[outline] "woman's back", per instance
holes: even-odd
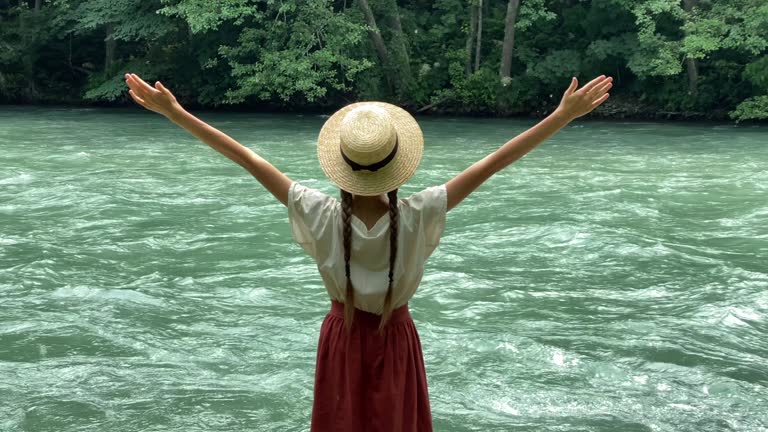
[[[316,189],[293,182],[289,190],[288,213],[293,238],[315,261],[330,298],[341,302],[345,300],[346,280],[344,261],[342,208],[340,200]],[[398,244],[393,276],[392,304],[395,308],[406,304],[414,295],[422,278],[425,262],[438,245],[445,226],[447,197],[445,184],[426,188],[398,201]],[[389,258],[389,216],[385,214],[369,229],[361,219],[353,215],[350,220],[352,234],[350,264],[350,273],[355,293],[355,308],[381,315],[388,284]]]

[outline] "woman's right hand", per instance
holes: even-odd
[[[136,74],[129,73],[125,75],[126,83],[130,88],[129,93],[134,101],[145,108],[163,115],[169,118],[174,114],[182,110],[174,95],[157,80],[154,88],[148,84]]]

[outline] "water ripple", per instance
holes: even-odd
[[[766,128],[674,124],[581,122],[570,126],[529,155],[495,175],[449,213],[445,233],[410,306],[423,342],[435,431],[768,431],[768,225]],[[123,110],[65,109],[0,110],[0,317],[0,430],[121,430],[152,431],[309,430],[317,337],[330,303],[314,263],[291,238],[285,209],[248,173],[155,115]],[[317,164],[314,141],[325,116],[209,115],[204,117],[235,136],[294,179],[338,197]],[[420,119],[425,135],[425,155],[418,172],[400,191],[401,197],[447,180],[533,123],[514,119]]]

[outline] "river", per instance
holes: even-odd
[[[592,121],[580,118],[522,159],[496,174],[448,214],[444,235],[409,306],[423,345],[435,431],[768,431],[768,126]],[[291,238],[285,208],[247,172],[160,116],[135,109],[0,108],[0,431],[309,431],[317,337],[330,303],[313,262]],[[198,114],[258,153],[294,180],[339,196],[318,165],[315,139],[325,116],[228,113]],[[401,197],[444,182],[530,126],[534,120],[419,117],[425,136],[425,153],[417,173],[400,190]]]

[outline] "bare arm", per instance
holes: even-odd
[[[270,192],[283,204],[287,205],[288,191],[292,180],[267,161],[248,148],[242,145],[224,133],[209,125],[185,110],[176,100],[172,93],[157,81],[154,88],[150,86],[135,74],[126,74],[126,82],[130,88],[129,92],[134,100],[145,108],[160,113],[223,155],[246,169]]]
[[[453,208],[484,182],[494,174],[516,161],[553,135],[573,120],[590,112],[608,98],[608,91],[611,87],[612,77],[599,76],[579,90],[575,90],[578,84],[575,77],[566,91],[560,104],[556,110],[546,118],[531,128],[510,140],[497,150],[469,167],[446,183],[447,199],[447,210]]]

